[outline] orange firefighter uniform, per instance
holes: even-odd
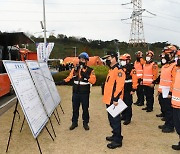
[[[118,63],[111,67],[109,71],[105,82],[104,91],[103,101],[106,105],[107,109],[111,104],[113,104],[114,101],[117,102],[119,98],[123,99],[123,95],[125,79],[125,74],[121,67],[120,67]],[[120,115],[116,116],[115,118],[113,117],[108,113],[108,117],[112,131],[113,135],[110,137],[112,142],[113,143],[106,145],[110,148],[116,148],[118,143],[118,146],[122,145],[122,141],[123,137],[121,134],[121,122]],[[108,146],[111,145],[111,147]]]
[[[142,79],[143,73],[143,65],[145,64],[145,60],[141,57],[140,58],[138,57],[136,61],[134,63],[134,68],[135,68],[138,80],[138,85],[136,93],[137,95],[137,102],[133,104],[140,106],[143,106],[144,104],[144,92],[143,87],[140,83]]]
[[[144,94],[146,98],[146,107],[142,109],[147,111],[145,112],[149,112],[153,111],[154,97],[154,83],[158,76],[158,65],[154,62],[152,60],[153,55],[154,57],[154,53],[152,51],[148,51],[145,55],[151,57],[151,60],[147,61],[146,62],[143,66],[143,77],[142,82],[144,90]]]

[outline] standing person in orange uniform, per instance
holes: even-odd
[[[126,54],[120,56],[120,63],[126,75],[125,83],[124,88],[124,95],[123,100],[126,104],[128,106],[122,113],[122,120],[124,120],[124,125],[128,125],[131,121],[132,115],[132,106],[133,100],[132,96],[136,90],[137,88],[138,83],[138,79],[136,74],[136,70],[135,70],[133,65],[130,63],[131,59],[131,57],[130,55],[126,53]]]
[[[170,88],[172,84],[172,78],[173,80],[172,71],[173,70],[176,64],[174,59],[176,50],[176,47],[172,46],[168,46],[166,47],[165,47],[162,54],[161,55],[161,62],[163,65],[161,69],[160,80],[158,91],[159,96],[158,97],[159,102],[161,109],[162,115],[164,115],[165,119],[165,123],[166,124],[157,126],[161,129],[162,129],[162,132],[167,133],[174,132],[173,114],[173,110],[171,106],[171,98],[172,92]],[[166,99],[165,97],[164,99],[163,95],[163,89],[169,89],[169,93]]]
[[[106,65],[108,65],[110,69],[107,76],[105,83],[104,90],[103,102],[105,103],[107,108],[111,105],[114,104],[116,107],[118,104],[118,99],[123,99],[123,94],[125,79],[125,74],[124,72],[118,63],[118,57],[117,53],[112,51],[113,52],[108,52],[105,58],[106,60]],[[114,118],[108,113],[108,118],[110,125],[112,129],[112,136],[105,137],[107,141],[111,141],[111,143],[107,144],[107,147],[111,149],[114,149],[118,147],[121,147],[122,145],[123,136],[121,134],[121,120],[120,115],[119,115]]]
[[[178,50],[177,53],[178,58],[176,67],[174,68],[172,74],[173,72],[173,76],[172,93],[172,100],[171,104],[172,102],[173,112],[173,118],[174,124],[176,131],[179,136],[179,141],[177,145],[172,145],[172,149],[176,150],[180,150],[180,50]]]
[[[146,54],[146,62],[143,67],[143,78],[142,83],[144,87],[144,92],[146,99],[146,107],[141,110],[146,110],[146,112],[151,112],[153,111],[154,97],[154,83],[157,78],[158,74],[158,68],[157,64],[153,62],[154,51],[153,53],[150,49]]]
[[[144,91],[143,86],[144,85],[140,84],[142,80],[143,72],[143,65],[145,64],[145,60],[141,57],[143,57],[143,53],[140,51],[139,51],[135,53],[136,57],[136,61],[134,63],[134,68],[135,68],[138,79],[138,85],[136,93],[137,95],[137,102],[133,104],[140,106],[143,106],[144,104]]]
[[[89,119],[89,110],[88,112],[89,104],[90,86],[96,82],[96,77],[93,69],[87,66],[87,62],[89,61],[89,57],[87,53],[86,52],[82,52],[79,56],[79,65],[72,69],[69,75],[66,79],[64,79],[63,83],[59,83],[61,84],[66,83],[72,80],[74,81],[73,86],[72,105],[73,109],[72,124],[69,129],[71,130],[75,129],[78,125],[79,109],[81,103],[83,112],[82,115],[83,122],[83,126],[85,130],[89,130],[89,125],[88,127]]]

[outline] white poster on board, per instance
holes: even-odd
[[[31,75],[36,87],[40,97],[48,114],[49,118],[50,117],[54,110],[56,106],[56,104],[55,104],[48,87],[46,83],[45,79],[43,75],[39,65],[37,61],[32,61],[26,60],[26,63],[29,69]]]
[[[34,138],[38,138],[37,137],[43,128],[46,124],[48,120],[48,118],[45,110],[38,94],[36,89],[29,72],[25,62],[11,61],[3,61],[5,67],[12,84],[13,87],[22,109],[25,116]]]
[[[45,78],[47,84],[52,95],[53,99],[57,106],[60,102],[61,100],[61,99],[60,97],[57,89],[52,76],[48,67],[47,63],[45,62],[39,62],[39,64]]]

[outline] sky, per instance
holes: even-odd
[[[130,18],[132,11],[132,4],[122,5],[122,4],[130,2],[132,0],[62,0],[45,0],[45,10],[46,18],[47,36],[52,33],[55,35],[59,34],[63,34],[68,36],[83,37],[94,40],[104,40],[102,41],[117,39],[120,41],[129,41],[131,25],[131,19],[121,21],[121,19]],[[143,18],[144,34],[146,42],[150,43],[159,42],[167,42],[180,46],[180,0],[142,0],[142,8],[155,14],[155,16],[146,12],[143,13]],[[35,35],[36,37],[43,34],[40,23],[40,21],[43,21],[43,0],[0,0],[0,31],[3,32],[21,31]]]

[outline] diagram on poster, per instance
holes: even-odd
[[[39,96],[36,89],[29,72],[25,62],[12,61],[8,61],[4,60],[3,62],[9,77],[11,81],[13,87],[22,109],[34,138],[38,138],[37,137],[43,128],[46,124],[48,120],[48,118],[45,110],[43,106]]]
[[[49,69],[46,62],[39,62],[40,67],[44,76],[49,89],[51,93],[55,103],[56,103],[57,106],[60,102],[61,100],[61,99],[58,92],[55,84]]]
[[[56,104],[55,104],[51,94],[47,85],[44,77],[41,70],[39,65],[37,61],[31,61],[27,60],[26,63],[27,65],[33,80],[35,84],[37,90],[42,101],[47,112],[49,117],[50,117],[54,110],[56,106]]]

